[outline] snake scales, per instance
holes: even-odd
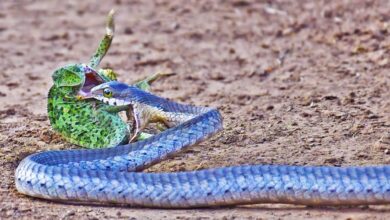
[[[164,159],[173,154],[197,143],[209,137],[222,129],[222,118],[217,109],[182,105],[134,88],[137,92],[135,96],[138,102],[159,106],[165,112],[183,115],[190,115],[189,119],[178,125],[143,141],[104,149],[85,150],[50,151],[33,154],[24,159],[17,168],[15,175],[16,186],[18,191],[31,196],[55,200],[89,202],[116,203],[127,204],[132,206],[185,208],[190,207],[201,207],[221,205],[264,203],[281,203],[322,205],[390,204],[390,166],[344,167],[312,166],[256,165],[247,165],[195,171],[168,173],[148,173],[138,172]]]

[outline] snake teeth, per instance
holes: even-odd
[[[100,101],[101,101],[106,104],[113,106],[123,106],[132,104],[131,102],[119,99],[113,98],[99,97],[95,97]]]

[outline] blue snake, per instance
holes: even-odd
[[[222,117],[217,109],[179,104],[127,85],[115,81],[100,85],[95,91],[94,98],[113,105],[142,105],[170,118],[174,126],[148,139],[134,143],[104,149],[51,151],[36,153],[25,158],[16,169],[15,180],[17,190],[23,194],[53,200],[94,203],[112,203],[127,204],[131,206],[175,208],[184,208],[263,203],[282,203],[312,205],[341,205],[390,204],[390,166],[365,166],[345,167],[311,166],[261,165],[245,165],[193,171],[166,173],[145,173],[140,171],[170,156],[211,136],[222,129]],[[109,88],[112,98],[107,98],[102,95]]]

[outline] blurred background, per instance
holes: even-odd
[[[233,218],[250,217],[303,219],[308,218],[324,219],[333,218],[390,218],[390,206],[357,207],[345,209],[335,208],[314,208],[280,205],[264,205],[220,209],[164,211],[122,208],[118,207],[65,205],[22,196],[15,191],[12,177],[17,164],[26,155],[42,150],[76,148],[54,133],[49,124],[46,113],[46,95],[52,84],[51,75],[55,69],[67,64],[88,62],[105,32],[105,18],[110,9],[115,9],[116,32],[113,43],[101,66],[113,68],[119,75],[119,80],[130,83],[159,71],[171,71],[178,74],[153,84],[153,92],[176,101],[219,108],[225,120],[225,130],[213,138],[150,169],[150,171],[168,171],[189,170],[249,163],[347,166],[345,165],[390,164],[390,0],[292,1],[285,0],[269,1],[177,1],[123,1],[1,1],[0,7],[0,158],[0,218],[28,218],[32,216],[39,218],[131,218]]]

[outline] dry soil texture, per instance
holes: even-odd
[[[390,206],[348,207],[311,207],[287,205],[265,205],[223,208],[180,210],[136,209],[124,207],[69,205],[31,198],[16,192],[13,179],[14,170],[22,158],[34,152],[51,149],[76,148],[54,133],[49,124],[46,112],[46,94],[51,85],[51,74],[56,68],[68,63],[87,62],[104,32],[105,15],[112,8],[117,10],[116,23],[117,30],[113,45],[102,66],[115,68],[121,80],[130,83],[157,71],[174,71],[177,75],[156,83],[152,90],[157,94],[181,102],[218,107],[222,113],[225,121],[225,130],[211,139],[154,167],[149,171],[169,171],[190,170],[248,163],[346,166],[351,165],[390,164],[390,1],[349,1],[343,0],[325,1],[239,1],[102,1],[99,5],[94,1],[1,1],[0,3],[0,156],[0,218],[74,219],[133,218],[140,219],[151,218],[180,219],[187,218],[206,219],[221,218],[306,219],[310,218],[321,219],[337,218],[346,219],[390,219]]]

